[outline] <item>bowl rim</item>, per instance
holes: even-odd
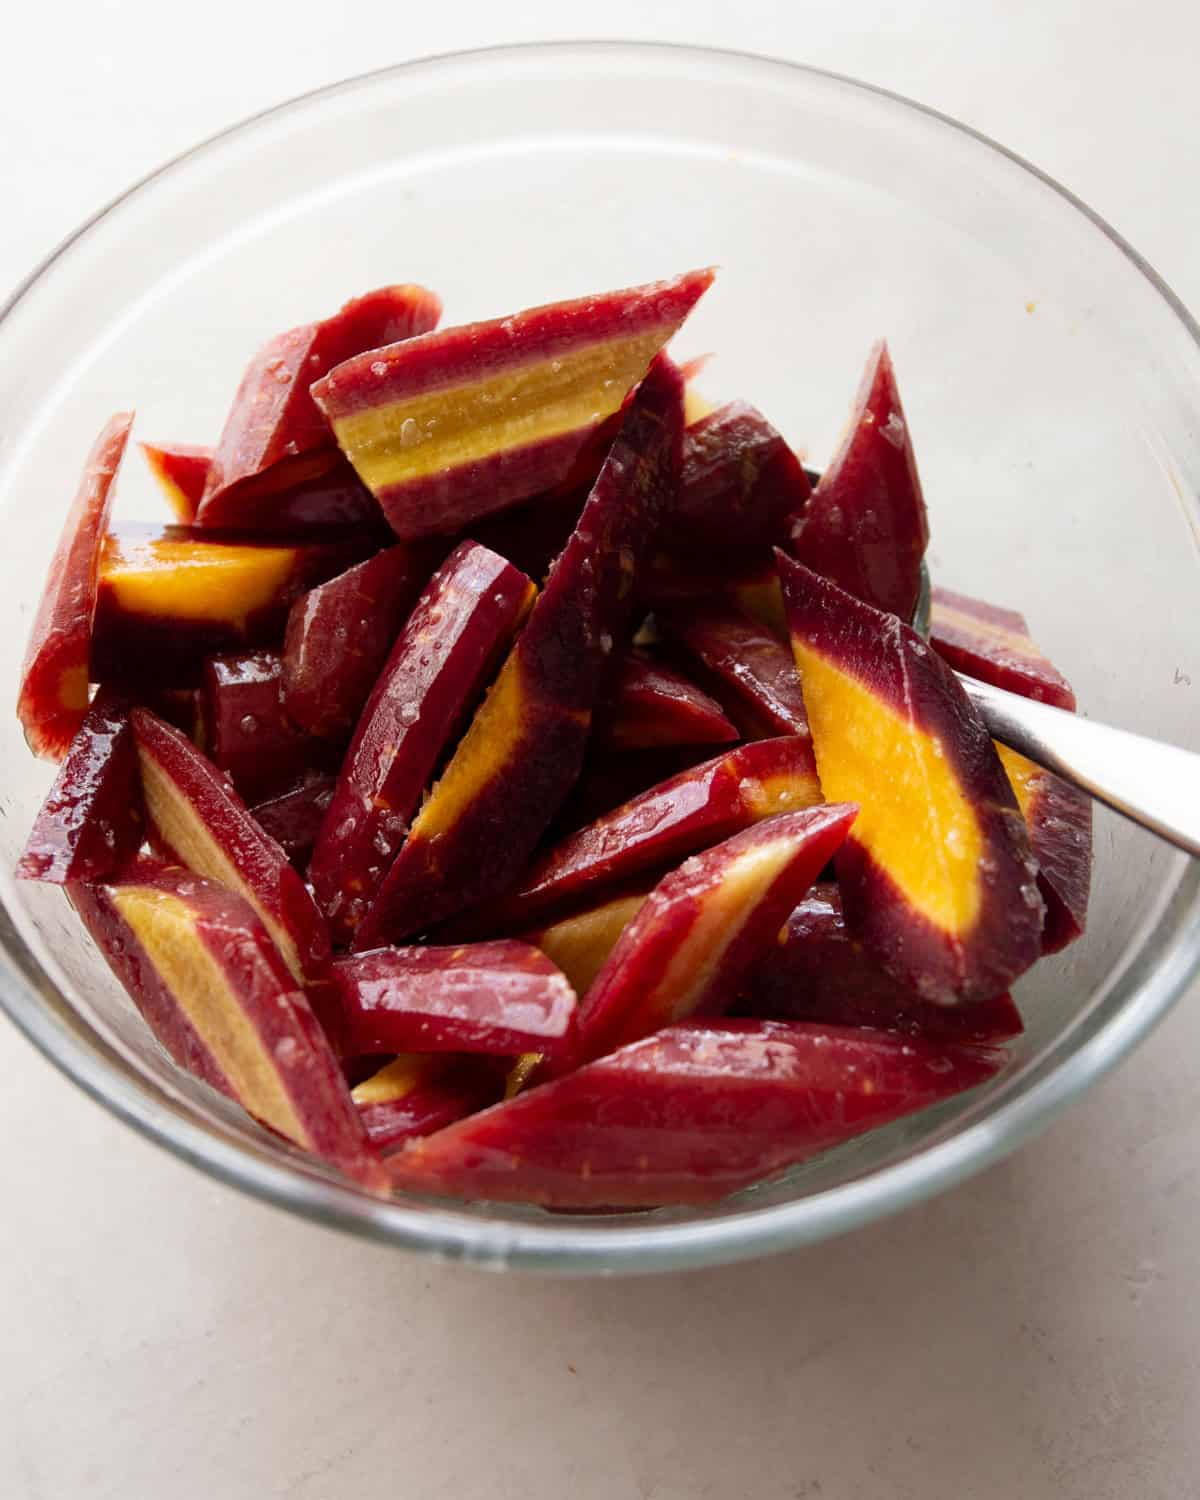
[[[372,1197],[318,1170],[285,1167],[263,1146],[193,1118],[193,1110],[152,1094],[129,1062],[56,991],[48,995],[41,966],[3,902],[0,906],[0,1008],[41,1053],[83,1091],[149,1139],[229,1185],[328,1226],[442,1259],[484,1266],[582,1274],[661,1271],[728,1263],[809,1243],[842,1233],[946,1189],[1011,1152],[1138,1045],[1175,1004],[1200,968],[1200,922],[1178,921],[1173,939],[1133,998],[1080,1047],[992,1114],[894,1164],[802,1199],[692,1224],[650,1221],[627,1227],[590,1228],[565,1221],[507,1222]],[[533,56],[670,56],[762,67],[839,84],[937,122],[1013,163],[1090,221],[1149,284],[1200,350],[1200,325],[1149,262],[1084,201],[1035,165],[970,125],[891,90],[833,71],[753,51],[661,41],[557,39],[431,53],[324,84],[248,115],[181,151],[135,181],[80,223],[35,266],[0,306],[0,326],[73,246],[128,200],[178,167],[266,120],[359,86],[456,63],[499,62]],[[1189,913],[1200,912],[1194,888]]]

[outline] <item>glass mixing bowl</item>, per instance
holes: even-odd
[[[0,321],[1,674],[14,691],[26,630],[87,444],[110,411],[137,402],[143,437],[212,441],[246,358],[261,339],[381,282],[416,279],[439,289],[453,322],[717,262],[722,272],[677,343],[681,356],[717,351],[701,382],[709,395],[752,399],[819,465],[830,454],[872,339],[890,338],[930,502],[934,579],[1022,609],[1092,716],[1180,743],[1196,745],[1200,345],[1197,326],[1144,263],[1086,208],[1023,162],[950,120],[866,86],[776,61],[677,47],[551,44],[435,58],[343,83],[265,113],[202,145],[134,188],[80,230],[20,289]],[[9,873],[52,772],[28,756],[12,713],[2,718],[5,777],[0,799],[1,1001],[17,1025],[74,1080],[132,1125],[216,1176],[299,1213],[400,1246],[490,1266],[614,1272],[717,1263],[816,1240],[920,1199],[1009,1151],[1129,1050],[1183,991],[1200,958],[1200,866],[1098,809],[1091,925],[1086,939],[1024,980],[1017,993],[1029,1029],[991,1086],[866,1138],[713,1208],[601,1217],[407,1199],[376,1201],[267,1133],[172,1067],[82,934],[60,891],[13,883]],[[164,513],[136,452],[121,475],[118,515]]]

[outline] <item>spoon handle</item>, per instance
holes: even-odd
[[[1200,754],[1082,718],[1064,710],[1024,698],[959,674],[962,684],[996,739],[1079,787],[1108,806],[1194,856],[1200,857]]]

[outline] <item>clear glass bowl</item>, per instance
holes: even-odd
[[[0,321],[0,504],[7,543],[0,553],[0,672],[14,686],[29,620],[83,453],[107,413],[136,401],[143,437],[204,441],[216,435],[244,360],[261,339],[375,284],[410,278],[438,287],[455,322],[715,262],[722,272],[682,337],[680,354],[718,353],[703,382],[712,395],[753,399],[819,464],[831,452],[871,339],[891,339],[931,509],[935,579],[1021,608],[1094,717],[1194,745],[1200,476],[1200,345],[1196,325],[1139,258],[1083,206],[1027,165],[950,120],[862,85],[779,62],[685,48],[598,44],[511,48],[423,61],[338,85],[266,113],[204,144],[136,187],[75,234],[18,293]],[[12,714],[2,719],[5,778],[0,805],[3,1005],[26,1034],[70,1076],[118,1115],[214,1175],[298,1212],[390,1243],[479,1264],[573,1271],[630,1271],[721,1262],[811,1241],[860,1224],[956,1181],[1013,1147],[1131,1048],[1185,988],[1200,956],[1200,866],[1099,810],[1091,928],[1085,941],[1037,970],[1018,989],[1028,1028],[1007,1070],[988,1088],[860,1141],[712,1209],[580,1217],[484,1205],[374,1200],[272,1137],[171,1066],[85,940],[59,891],[14,883],[9,873],[52,771],[28,758]],[[163,514],[135,452],[122,474],[119,514]]]

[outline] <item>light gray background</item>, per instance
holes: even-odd
[[[1200,1495],[1200,1302],[1194,1293],[1200,1241],[1200,994],[1193,994],[1134,1059],[1019,1155],[938,1201],[833,1244],[745,1267],[640,1281],[558,1283],[432,1267],[298,1223],[217,1186],[138,1139],[77,1093],[8,1028],[0,1027],[0,1289],[0,1493],[5,1497],[354,1500],[558,1500],[726,1500],[1171,1500]],[[1200,307],[1199,12],[1181,0],[853,3],[849,0],[558,3],[412,5],[403,0],[317,5],[211,0],[195,9],[139,0],[25,6],[0,61],[0,288],[13,283],[84,215],[164,158],[246,113],[336,77],[428,52],[498,41],[581,35],[675,38],[768,51],[859,76],[930,103],[997,137],[1069,185],[1129,238],[1193,308]]]

